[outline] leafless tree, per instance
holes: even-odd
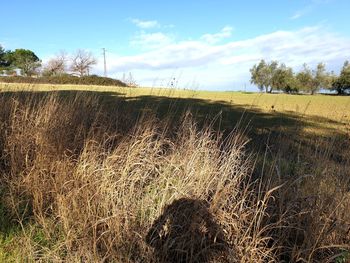
[[[78,73],[81,77],[85,75],[89,75],[89,71],[91,67],[92,66],[96,64],[97,64],[97,60],[94,57],[91,52],[89,52],[79,49],[79,51],[78,49],[74,55],[73,55],[70,68],[72,72]]]
[[[122,81],[123,82],[129,86],[134,87],[138,86],[137,85],[136,81],[133,76],[131,72],[130,71],[127,78],[124,72],[123,74]]]
[[[44,69],[44,73],[48,74],[49,75],[58,75],[62,74],[66,72],[67,64],[67,54],[63,51],[61,51],[57,56],[53,58],[48,61]]]

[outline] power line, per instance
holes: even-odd
[[[104,62],[104,76],[107,77],[107,73],[106,60],[106,56],[105,52],[106,54],[106,49],[104,48],[102,48],[103,52]]]

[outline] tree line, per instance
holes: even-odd
[[[19,69],[21,71],[21,75],[28,76],[38,75],[49,76],[55,76],[65,74],[70,72],[81,77],[84,76],[89,75],[91,67],[97,63],[96,59],[91,53],[84,50],[78,49],[74,54],[69,56],[66,52],[61,52],[51,59],[44,65],[37,55],[32,50],[25,49],[5,50],[0,44],[0,71],[4,71],[7,75],[11,75],[15,73],[15,69]]]
[[[350,89],[350,65],[348,61],[345,61],[342,69],[339,75],[336,75],[333,71],[329,72],[327,71],[324,63],[318,63],[315,69],[311,69],[307,64],[304,64],[301,70],[295,73],[291,67],[287,67],[284,63],[280,63],[277,61],[266,62],[265,60],[261,60],[258,64],[256,64],[250,69],[251,77],[251,83],[257,85],[260,90],[270,94],[274,91],[282,91],[286,93],[297,93],[301,92],[314,94],[322,89],[335,91],[339,94],[347,93]]]

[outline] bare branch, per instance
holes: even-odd
[[[66,52],[62,51],[56,56],[57,57],[51,59],[47,62],[45,67],[44,70],[45,74],[50,75],[58,75],[62,74],[66,72],[67,65],[67,56]]]
[[[71,71],[78,73],[80,77],[84,76],[85,75],[89,75],[89,71],[91,67],[92,66],[96,64],[97,64],[97,60],[94,57],[91,52],[88,52],[80,49],[78,50],[77,50],[75,54],[72,58],[71,65],[70,67]]]

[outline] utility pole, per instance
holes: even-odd
[[[102,48],[103,52],[104,62],[104,77],[107,77],[107,73],[106,60],[106,54],[105,56],[106,51],[105,48]]]

